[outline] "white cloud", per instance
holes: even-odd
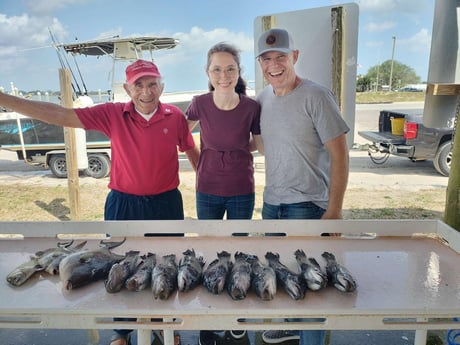
[[[397,0],[361,0],[359,1],[358,2],[359,6],[362,11],[374,11],[376,12],[393,10],[396,6]]]
[[[158,64],[161,70],[165,71],[166,81],[166,86],[169,90],[175,90],[176,85],[184,84],[183,89],[192,89],[198,85],[204,90],[207,85],[207,78],[205,73],[205,69],[208,50],[215,44],[222,41],[233,43],[241,52],[241,62],[243,70],[243,75],[247,71],[251,74],[254,62],[253,53],[253,38],[241,32],[234,32],[225,28],[218,28],[208,31],[200,27],[195,26],[191,28],[189,32],[161,33],[168,37],[173,37],[179,39],[180,43],[177,47],[171,50],[158,51],[155,55],[155,60]]]
[[[366,41],[366,46],[372,48],[378,47],[382,47],[384,44],[384,42],[380,41],[368,41],[367,43]]]
[[[6,15],[0,14],[0,37],[2,37],[1,49],[15,49],[19,50],[23,49],[34,48],[46,45],[50,45],[51,39],[50,40],[49,28],[57,37],[61,38],[66,36],[66,32],[61,23],[56,18],[48,17],[36,17],[25,14],[18,16],[7,17]]]
[[[30,12],[36,15],[42,16],[43,15],[50,15],[61,9],[66,7],[72,5],[84,4],[88,2],[88,0],[29,0],[26,2],[26,6]]]
[[[361,11],[368,12],[373,12],[383,14],[386,12],[395,12],[409,14],[411,15],[415,12],[419,12],[427,8],[429,4],[433,0],[359,0],[358,3]]]
[[[177,38],[180,42],[177,47],[170,51],[157,52],[159,62],[163,65],[172,65],[189,61],[195,60],[202,63],[200,64],[205,67],[206,61],[207,51],[215,44],[222,41],[226,41],[234,44],[240,49],[242,54],[248,52],[252,53],[253,49],[253,42],[252,38],[243,33],[232,32],[225,28],[217,28],[210,31],[207,31],[197,26],[191,28],[190,32],[180,32],[172,34],[171,37]]]
[[[365,25],[365,30],[369,32],[380,32],[387,31],[395,27],[396,27],[396,23],[392,21],[385,21],[383,22],[371,22]]]
[[[431,36],[427,29],[422,29],[412,36],[406,39],[399,40],[399,44],[405,46],[409,51],[414,52],[429,52],[431,47]]]
[[[199,51],[208,50],[213,45],[222,41],[227,41],[236,45],[240,50],[245,51],[252,50],[253,46],[252,37],[248,37],[246,34],[233,32],[225,28],[217,28],[210,31],[205,31],[204,29],[194,26],[189,33],[177,33],[173,35],[181,41],[179,48],[187,49],[189,51]]]

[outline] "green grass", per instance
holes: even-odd
[[[356,104],[365,103],[378,103],[401,102],[420,102],[424,101],[425,97],[425,92],[357,92],[356,95]]]

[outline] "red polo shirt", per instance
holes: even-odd
[[[157,111],[148,122],[134,110],[134,106],[132,102],[126,103],[106,103],[87,108],[74,109],[86,129],[98,130],[111,139],[111,167],[109,188],[122,192],[135,195],[153,195],[176,189],[179,184],[179,166],[177,148],[182,152],[192,149],[195,145],[186,120],[181,110],[175,106],[166,104],[159,104]]]

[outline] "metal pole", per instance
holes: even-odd
[[[393,69],[394,59],[395,45],[396,37],[394,36],[392,37],[393,41],[392,55],[391,64],[390,74],[389,85],[389,90],[391,93],[392,89],[392,85]]]
[[[379,77],[380,61],[377,67],[376,85],[375,89],[376,93],[379,89]]]

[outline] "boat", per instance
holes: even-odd
[[[18,159],[23,160],[28,164],[35,165],[41,165],[50,169],[55,176],[62,178],[67,176],[64,134],[62,127],[53,125],[4,109],[0,109],[0,148],[17,152]],[[133,61],[144,57],[144,52],[149,52],[151,61],[155,52],[162,49],[174,49],[179,43],[178,39],[167,37],[144,36],[122,38],[118,37],[62,44],[56,43],[51,32],[51,34],[62,68],[68,68],[69,64],[65,63],[67,54],[90,56],[108,56],[112,58],[112,89],[108,96],[108,101],[117,102],[123,102],[129,100],[123,88],[123,81],[115,81],[115,69],[120,61]],[[83,170],[86,175],[98,178],[108,177],[110,170],[110,140],[100,132],[83,130],[83,134],[80,133],[78,142],[82,143],[77,150],[84,150],[83,158],[88,157],[88,164]],[[92,105],[93,101],[89,98],[83,78],[80,73],[71,73],[74,104]],[[184,112],[194,95],[208,92],[204,90],[192,92],[165,93],[160,100],[165,103],[175,104]],[[11,93],[17,95],[17,90],[11,83]],[[81,77],[80,81],[76,80],[76,75]],[[193,134],[197,140],[198,134]]]

